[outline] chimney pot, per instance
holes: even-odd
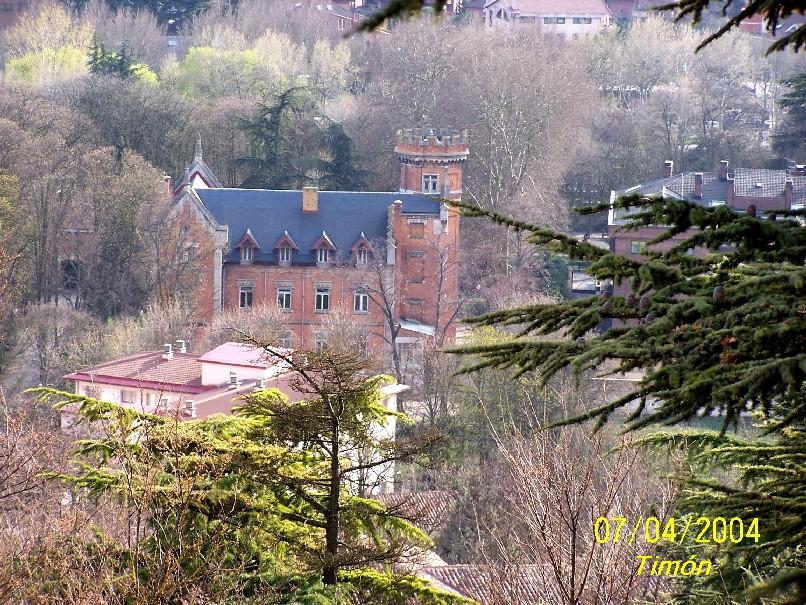
[[[177,352],[181,353],[185,353],[187,352],[186,348],[186,344],[185,340],[181,339],[177,339],[179,340],[176,340],[176,348]]]
[[[318,194],[319,192],[317,187],[303,187],[302,197],[303,195],[303,213],[314,213],[318,212]]]
[[[173,358],[172,344],[168,343],[163,344],[163,350],[162,359],[167,360],[169,360]]]
[[[703,195],[703,173],[699,172],[694,174],[694,197],[698,199],[702,199]]]

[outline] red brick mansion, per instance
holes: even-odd
[[[182,183],[174,191],[174,202],[185,234],[206,239],[211,253],[205,254],[196,301],[200,318],[207,321],[218,311],[275,304],[285,315],[287,331],[281,345],[300,349],[317,347],[321,332],[318,328],[337,310],[365,326],[370,350],[389,342],[391,325],[399,327],[398,344],[413,342],[424,335],[445,334],[449,343],[454,337],[453,321],[458,307],[457,259],[459,239],[459,213],[441,202],[438,198],[460,199],[462,192],[462,169],[469,152],[464,134],[455,131],[399,130],[395,152],[400,163],[400,188],[398,192],[321,191],[311,186],[299,191],[224,188],[203,160],[200,142]]]

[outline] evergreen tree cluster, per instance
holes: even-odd
[[[293,87],[279,94],[271,104],[258,103],[254,116],[240,120],[240,125],[250,140],[254,151],[253,155],[236,159],[233,164],[248,171],[248,175],[240,186],[248,188],[277,189],[298,189],[308,185],[315,185],[324,190],[357,191],[365,188],[365,173],[354,166],[354,145],[341,126],[323,114],[313,93],[307,87]]]
[[[652,425],[678,425],[713,415],[722,421],[722,432],[703,431],[660,433],[645,437],[646,446],[684,448],[690,460],[679,479],[682,490],[677,515],[760,518],[761,540],[707,546],[691,543],[690,550],[718,562],[721,574],[692,578],[678,590],[679,603],[722,603],[748,595],[770,603],[802,603],[806,597],[806,410],[806,233],[802,210],[757,213],[753,207],[740,213],[723,206],[708,208],[687,202],[656,197],[629,197],[615,202],[616,211],[627,211],[625,230],[665,224],[669,228],[648,244],[643,263],[545,229],[463,204],[466,215],[486,217],[523,233],[530,243],[591,263],[589,272],[598,279],[630,284],[630,293],[622,297],[608,293],[590,298],[504,310],[472,319],[473,324],[507,327],[514,335],[505,342],[460,347],[457,351],[474,357],[463,371],[472,372],[487,368],[513,370],[517,376],[536,369],[545,381],[568,366],[578,374],[616,375],[637,370],[643,377],[629,392],[562,422],[575,423],[596,418],[598,428],[617,414],[631,431]],[[728,437],[727,430],[749,414],[758,421],[757,438]],[[601,333],[596,330],[606,318],[614,321],[613,327]],[[690,249],[705,250],[706,255],[689,255]],[[724,480],[708,476],[721,470]],[[608,205],[584,211],[603,211]]]

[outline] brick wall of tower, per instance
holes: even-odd
[[[396,264],[398,309],[399,317],[444,329],[445,325],[454,318],[458,302],[458,256],[460,216],[456,209],[448,208],[442,216],[423,216],[403,214],[398,204],[395,215]],[[446,341],[451,344],[455,338],[455,325],[450,325],[445,333]]]

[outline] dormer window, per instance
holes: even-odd
[[[368,250],[363,247],[356,249],[356,264],[367,264],[368,260]]]
[[[293,257],[294,251],[300,250],[287,230],[285,230],[274,246],[274,248],[277,252],[277,258],[279,266],[286,266],[290,265]]]
[[[336,250],[336,246],[326,232],[324,230],[321,235],[317,240],[312,247],[312,250],[318,266],[325,266],[332,262],[334,258],[333,254]]]
[[[423,174],[423,193],[438,193],[438,175],[434,174]]]
[[[256,250],[260,248],[260,245],[254,235],[252,234],[251,229],[247,229],[236,245],[235,248],[240,251],[240,263],[251,263],[254,261],[256,254]]]

